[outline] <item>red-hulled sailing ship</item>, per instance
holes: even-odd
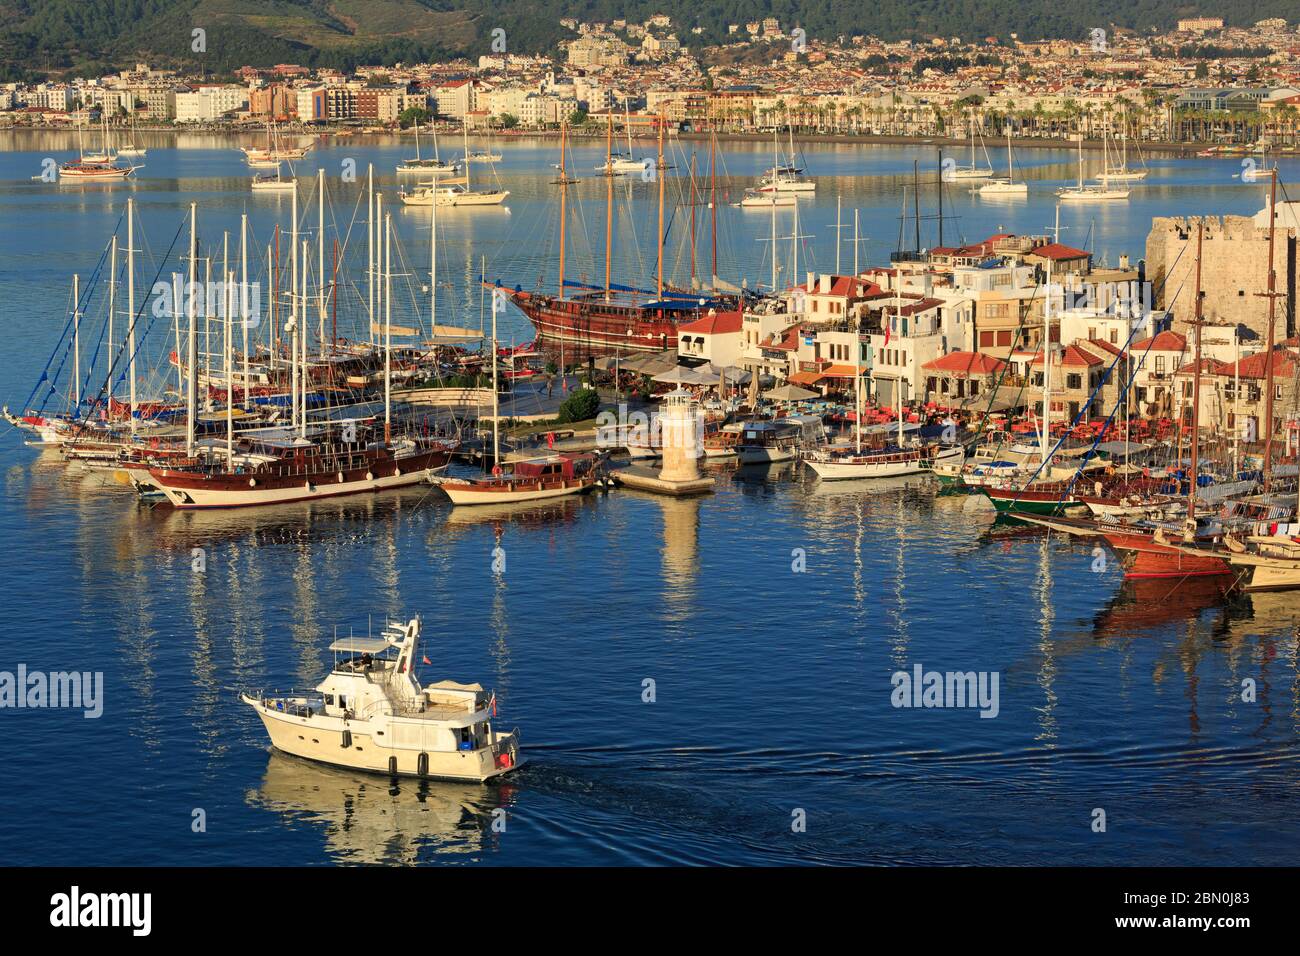
[[[530,319],[542,341],[573,348],[576,353],[599,354],[632,351],[658,352],[676,345],[678,325],[693,321],[710,311],[733,311],[740,307],[739,295],[717,293],[716,234],[716,178],[711,161],[709,206],[712,218],[712,256],[714,291],[708,293],[674,288],[664,282],[665,176],[658,175],[657,269],[654,290],[612,283],[613,176],[607,177],[604,285],[594,285],[565,279],[565,260],[568,186],[574,182],[567,174],[567,129],[562,130],[560,177],[553,182],[560,186],[559,265],[558,290],[553,294],[525,290],[518,286],[504,293]],[[658,170],[665,170],[663,116],[652,119],[658,131]],[[694,284],[695,208],[701,204],[692,197],[691,208],[692,280]],[[607,132],[607,167],[612,153],[612,117]]]

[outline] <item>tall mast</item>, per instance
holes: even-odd
[[[613,187],[612,134],[612,113],[608,113],[607,118],[607,141],[605,173],[607,183],[606,198],[605,266],[605,300],[609,301],[611,294],[612,229]]]
[[[568,184],[567,167],[567,124],[562,121],[561,126],[561,151],[560,174],[561,197],[559,235],[558,296],[562,299],[564,295],[566,243],[567,206],[567,188]]]
[[[293,351],[291,400],[293,404],[292,425],[298,425],[299,391],[298,344],[301,333],[299,317],[301,311],[297,300],[299,289],[298,228],[298,192],[296,188],[292,193],[290,250],[291,258],[291,282],[290,286],[291,318],[293,332],[291,347]]]
[[[269,243],[268,248],[268,269],[271,279],[271,299],[269,305],[271,324],[269,340],[269,367],[274,372],[279,346],[279,331],[278,324],[280,311],[279,305],[280,255],[280,224],[276,223],[274,230],[274,258],[272,262],[272,250]]]
[[[717,288],[718,273],[717,266],[717,209],[716,186],[716,130],[711,127],[710,146],[710,203],[711,225],[711,265],[712,287],[716,294]]]
[[[325,189],[324,168],[318,170],[318,255],[317,259],[318,267],[317,293],[319,317],[319,335],[320,355],[323,360],[326,356],[326,345],[325,324],[326,318],[324,253],[325,209]]]
[[[690,163],[689,185],[691,218],[690,223],[690,287],[693,291],[696,287],[696,228],[698,197],[698,192],[696,186],[696,154],[692,151]]]
[[[250,293],[248,283],[247,213],[241,215],[240,247],[241,275],[239,290],[239,312],[242,328],[243,386],[244,408],[251,409],[250,386],[250,368],[248,332],[250,304]]]
[[[1187,508],[1189,521],[1194,522],[1196,515],[1196,506],[1199,434],[1199,409],[1201,378],[1202,291],[1201,286],[1202,264],[1203,222],[1198,222],[1195,293],[1194,308],[1194,331],[1195,335],[1192,412],[1192,425],[1190,439],[1190,483]]]
[[[835,230],[836,242],[835,271],[836,276],[840,275],[841,269],[841,247],[842,211],[842,196],[837,195],[837,213]]]
[[[497,303],[494,295],[491,322],[491,355],[493,403],[493,454],[492,458],[494,469],[499,462],[499,419],[498,366],[497,326]],[[564,370],[562,366],[561,371],[562,381],[564,377]]]
[[[777,255],[776,206],[774,200],[770,207],[771,233],[770,239],[771,245],[771,287],[774,295],[777,290],[778,278]]]
[[[108,404],[111,411],[111,406],[114,395],[113,367],[114,361],[113,349],[114,337],[114,314],[116,306],[117,237],[115,233],[111,239],[110,270],[108,288],[108,296],[109,300],[107,330],[107,363],[108,367],[106,387]],[[176,358],[179,366],[180,359],[179,343],[177,343],[178,349]]]
[[[187,421],[186,441],[187,457],[193,457],[195,440],[197,349],[196,311],[197,227],[196,229],[197,204],[192,202],[190,206],[191,221],[189,259],[189,278],[187,290],[188,329],[187,340],[187,369],[188,373],[186,385]]]
[[[223,285],[223,299],[225,324],[224,335],[224,354],[225,376],[227,388],[226,405],[226,435],[227,469],[233,472],[233,355],[232,300],[234,293],[234,271],[227,271]]]
[[[859,273],[859,210],[854,209],[854,241],[853,264],[855,278]]]
[[[430,334],[436,338],[437,258],[436,242],[437,204],[435,201],[430,207],[431,274],[430,289]]]
[[[74,358],[73,383],[73,402],[74,418],[80,418],[80,355],[79,330],[80,317],[79,298],[79,275],[74,273],[73,282],[73,348]]]
[[[373,343],[374,339],[375,309],[375,279],[374,275],[375,261],[375,228],[373,168],[373,162],[368,167],[367,190],[367,200],[368,206],[367,217],[368,263],[367,267],[368,319],[369,326],[368,341]]]
[[[134,434],[137,427],[136,410],[136,317],[134,271],[134,199],[127,198],[127,280],[128,302],[128,364],[130,413],[129,420],[130,433]]]
[[[391,441],[391,240],[392,236],[391,215],[386,213],[384,223],[384,304],[385,310],[384,343],[384,435],[386,445]]]
[[[921,237],[919,207],[919,162],[914,160],[913,194],[915,237],[915,251],[919,254],[921,247]]]
[[[797,284],[799,280],[799,210],[797,202],[793,207],[792,250],[792,269],[791,286]],[[807,291],[812,292],[811,288]]]
[[[1050,435],[1051,348],[1050,335],[1050,309],[1052,294],[1051,260],[1048,260],[1047,290],[1044,305],[1043,358],[1043,398],[1040,443],[1040,455],[1043,467],[1046,467],[1051,444]]]
[[[664,212],[665,192],[664,157],[663,153],[664,141],[664,119],[662,113],[658,120],[658,154],[657,158],[658,190],[657,274],[656,283],[656,296],[661,299],[663,290],[664,242]]]
[[[306,320],[308,308],[308,261],[309,241],[305,236],[301,241],[302,251],[301,287],[299,293],[299,321],[296,326],[300,331],[298,342],[299,349],[298,358],[300,373],[299,399],[300,403],[299,424],[299,432],[302,437],[306,437],[307,411],[307,398],[309,373],[308,358],[308,336],[306,330]]]
[[[1266,430],[1265,449],[1263,468],[1264,492],[1267,496],[1271,486],[1272,471],[1274,388],[1274,358],[1276,283],[1276,273],[1274,259],[1274,248],[1277,216],[1276,205],[1277,171],[1276,167],[1270,171],[1270,195],[1269,208],[1270,220],[1268,242],[1267,290],[1268,306],[1266,372],[1265,425]]]

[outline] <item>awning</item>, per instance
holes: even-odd
[[[329,646],[330,650],[344,653],[373,654],[379,653],[387,649],[391,646],[386,639],[370,637],[354,637],[350,636],[336,640]]]
[[[762,397],[768,400],[784,402],[800,401],[820,397],[818,393],[790,384],[786,384],[765,392]]]
[[[804,386],[808,386],[815,385],[820,379],[824,377],[825,373],[821,372],[807,371],[800,371],[789,376],[788,382],[795,385]]]

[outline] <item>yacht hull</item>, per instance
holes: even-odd
[[[382,737],[376,736],[370,721],[333,718],[322,715],[307,717],[276,711],[254,698],[241,694],[241,699],[258,713],[274,748],[290,755],[338,767],[385,775],[482,783],[517,769],[524,761],[518,755],[518,744],[513,734],[498,738],[506,745],[499,750],[511,754],[504,762],[492,748],[467,751],[426,750],[388,746]],[[437,734],[437,728],[430,728],[430,738]]]

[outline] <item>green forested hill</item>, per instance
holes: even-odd
[[[245,64],[262,65],[285,61],[346,67],[359,62],[387,62],[489,52],[493,28],[505,29],[508,50],[525,53],[554,50],[557,40],[573,36],[557,23],[563,17],[606,22],[619,17],[637,23],[658,12],[670,15],[684,44],[724,41],[727,26],[776,15],[787,30],[798,24],[814,39],[868,33],[890,39],[958,36],[969,39],[1016,34],[1022,39],[1087,36],[1091,28],[1117,26],[1145,30],[1170,28],[1179,17],[1202,13],[1227,16],[1230,25],[1248,24],[1266,17],[1298,18],[1295,0],[1240,0],[1227,8],[1216,0],[1095,0],[1085,5],[1045,0],[877,0],[871,4],[809,0],[397,0],[0,0],[0,66],[9,74],[71,69],[90,70],[104,64],[128,64],[136,58],[202,66],[215,73]],[[207,52],[199,55],[190,48],[193,27],[206,29]],[[689,34],[692,26],[705,30],[699,37]]]

